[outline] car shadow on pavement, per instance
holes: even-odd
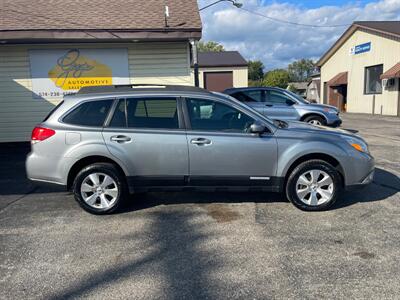
[[[386,170],[380,168],[376,168],[373,182],[369,185],[359,190],[349,191],[344,191],[339,200],[332,209],[336,209],[346,207],[358,203],[381,201],[386,199],[400,192],[400,178],[394,174]]]
[[[223,192],[219,191],[215,192],[194,192],[154,192],[134,194],[129,197],[124,206],[120,211],[121,213],[146,209],[162,205],[189,204],[201,204],[224,203],[255,203],[278,202],[284,202],[288,201],[279,193],[253,192]]]

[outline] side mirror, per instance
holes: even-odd
[[[259,123],[253,123],[250,127],[250,131],[251,133],[260,134],[264,133],[266,131],[266,127],[263,125]]]

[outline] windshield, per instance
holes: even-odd
[[[290,95],[295,98],[302,103],[309,104],[310,102],[306,100],[299,95],[295,93],[288,90],[284,91]]]
[[[270,124],[272,124],[275,126],[277,126],[275,122],[271,119],[260,113],[254,109],[252,107],[242,103],[236,99],[229,95],[217,92],[211,92],[214,94],[220,96],[222,96],[227,99],[234,102],[244,108],[251,111],[253,113],[260,117],[262,119],[266,121]]]

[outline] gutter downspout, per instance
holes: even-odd
[[[197,43],[199,43],[195,40],[190,40],[191,47],[192,51],[192,55],[194,71],[194,83],[195,87],[199,87],[199,69],[198,62]]]

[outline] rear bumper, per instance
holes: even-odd
[[[67,191],[67,186],[64,184],[59,182],[53,181],[44,180],[40,179],[30,178],[28,177],[29,180],[33,182],[37,185],[42,186],[53,186],[58,185],[56,186],[64,187]]]
[[[67,166],[72,163],[73,163],[73,159],[69,158],[63,158],[48,156],[43,156],[34,152],[30,152],[27,157],[25,163],[27,178],[33,181],[39,182],[47,184],[65,185],[66,187],[67,181]]]

